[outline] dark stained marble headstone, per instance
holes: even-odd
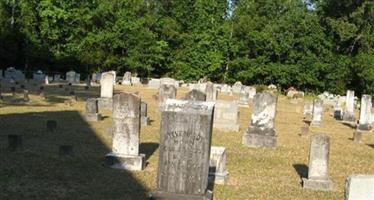
[[[190,91],[186,94],[185,98],[186,100],[201,101],[206,101],[206,95],[205,93],[195,89],[194,89]]]
[[[198,200],[212,200],[212,192],[207,189],[208,185],[209,160],[211,143],[214,106],[214,102],[187,101],[168,99],[162,108],[162,116],[160,132],[160,153],[158,165],[157,190],[153,193],[151,199],[164,200],[169,199]]]

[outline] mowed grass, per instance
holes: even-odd
[[[157,108],[158,104],[152,96],[156,94],[157,90],[139,86],[128,87],[116,86],[115,92],[139,92],[142,100],[148,103],[148,114],[152,121],[151,126],[142,126],[140,152],[147,154],[147,166],[143,172],[129,172],[111,169],[104,165],[104,156],[111,150],[111,111],[103,111],[104,120],[99,122],[88,122],[84,121],[85,98],[99,96],[99,87],[93,87],[87,91],[81,86],[74,86],[79,101],[70,106],[65,105],[64,100],[69,98],[66,91],[55,85],[45,86],[46,99],[41,99],[36,93],[38,86],[29,86],[32,102],[28,104],[14,103],[7,85],[3,84],[2,91],[4,98],[0,105],[0,199],[147,199],[148,195],[156,188],[160,118]],[[310,134],[325,133],[331,137],[330,165],[330,177],[334,184],[334,190],[330,192],[319,192],[302,189],[300,176],[305,176],[307,172],[310,138],[297,136],[303,124],[303,101],[293,105],[286,97],[279,96],[277,109],[276,126],[278,137],[278,145],[276,149],[257,149],[244,147],[241,143],[242,136],[249,124],[252,107],[240,109],[240,120],[241,130],[237,132],[223,132],[213,129],[212,145],[227,147],[227,166],[230,176],[228,185],[213,185],[214,199],[228,199],[232,200],[247,199],[277,199],[281,200],[300,199],[343,199],[345,178],[352,174],[374,174],[374,134],[365,132],[362,145],[352,142],[353,129],[334,120],[330,115],[333,110],[325,109],[322,127],[310,129]],[[23,150],[15,152],[7,150],[7,134],[17,134],[22,136]],[[74,157],[61,157],[58,153],[58,145],[73,145]],[[56,132],[47,132],[46,127],[46,120],[55,120],[59,123]],[[187,90],[180,88],[177,93],[178,98],[183,98]],[[237,97],[219,94],[219,99],[231,100]],[[17,85],[18,91],[17,98],[22,98],[22,92]]]

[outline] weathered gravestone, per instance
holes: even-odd
[[[39,71],[33,73],[33,80],[38,81],[40,82],[45,81],[45,75],[41,70],[37,70]]]
[[[206,94],[204,92],[194,89],[190,91],[186,94],[185,98],[186,100],[201,101],[205,101],[206,99]]]
[[[370,130],[372,129],[371,120],[372,99],[370,95],[362,95],[361,102],[360,111],[360,115],[358,127],[359,130]]]
[[[56,82],[60,82],[61,80],[61,75],[59,74],[54,74],[53,77],[53,81]]]
[[[333,116],[336,120],[342,120],[343,118],[343,110],[339,103],[337,102],[334,107],[334,111]]]
[[[215,88],[213,83],[211,82],[207,82],[206,85],[206,101],[213,101],[217,100],[217,96],[218,92],[216,88]]]
[[[345,110],[343,118],[344,121],[349,122],[355,122],[354,107],[354,91],[350,90],[347,90],[346,99]]]
[[[277,137],[274,124],[276,114],[277,98],[272,94],[268,92],[262,92],[264,93],[259,93],[255,95],[254,99],[254,103],[252,117],[250,125],[247,131],[243,137],[242,142],[245,146],[252,147],[264,147],[275,148],[277,145]]]
[[[237,102],[227,101],[216,101],[214,113],[214,120],[213,127],[224,131],[239,131],[239,117],[240,113],[239,111]]]
[[[164,104],[165,103],[167,99],[174,99],[176,98],[176,94],[177,90],[176,90],[175,86],[171,85],[161,85],[159,89],[158,96],[159,104],[160,106]]]
[[[147,111],[148,111],[147,107],[147,103],[142,101],[141,104],[141,124],[146,126],[150,125],[150,120],[148,116],[147,115]]]
[[[329,177],[328,172],[329,162],[330,140],[329,136],[321,134],[316,135],[312,135],[311,139],[309,158],[308,178],[303,178],[303,187],[307,189],[327,191],[332,190],[333,184]]]
[[[374,198],[374,175],[351,175],[346,179],[345,188],[345,200],[373,200]]]
[[[103,73],[101,79],[100,78],[101,90],[101,94],[99,99],[98,100],[99,110],[104,109],[112,109],[113,107],[113,98],[112,100],[114,87],[113,81],[114,83],[114,77],[113,73],[109,72],[105,72],[107,73]]]
[[[235,83],[232,87],[232,92],[237,93],[237,94],[241,92],[243,88],[243,86],[241,82],[239,81],[235,82]]]
[[[161,84],[161,83],[160,79],[158,79],[152,78],[152,79],[148,81],[148,87],[152,88],[159,89],[159,88]]]
[[[126,85],[131,86],[132,85],[131,78],[132,74],[131,76],[131,72],[126,72],[123,77],[122,81],[122,85]]]
[[[134,171],[143,170],[145,163],[145,154],[139,154],[139,145],[140,123],[140,111],[141,101],[140,97],[134,94],[126,93],[121,93],[113,96],[113,125],[112,152],[106,155],[106,160],[107,164],[116,169],[124,169]]]
[[[86,102],[86,114],[85,116],[87,121],[99,121],[101,120],[101,116],[98,112],[98,100],[95,98],[88,98]]]
[[[172,85],[177,88],[178,86],[179,88],[179,84],[175,79],[171,78],[161,78],[160,81],[161,85]]]
[[[248,107],[249,103],[249,95],[247,91],[243,89],[242,89],[239,94],[239,106]]]
[[[305,102],[304,103],[304,110],[303,114],[306,119],[311,119],[313,114],[313,103],[311,102],[307,101]]]
[[[162,109],[162,116],[160,132],[160,153],[158,165],[157,191],[152,194],[152,199],[162,200],[171,199],[196,200],[212,200],[212,192],[207,189],[208,185],[209,161],[212,132],[212,128],[214,104],[213,102],[187,101],[168,99]]]
[[[74,71],[70,71],[66,73],[66,80],[68,83],[72,83],[71,84],[76,82],[76,72]]]
[[[321,125],[323,110],[323,101],[319,99],[315,99],[313,105],[313,112],[311,124],[313,126],[319,126]]]
[[[227,184],[228,180],[229,174],[226,168],[226,159],[227,161],[226,154],[226,147],[213,146],[211,147],[210,158],[209,181],[214,183],[217,184]]]
[[[254,87],[249,86],[245,86],[244,89],[248,94],[249,99],[253,99],[256,94],[256,88]]]
[[[78,73],[75,74],[75,79],[74,83],[75,83],[79,84],[80,82],[80,74]]]
[[[19,81],[25,81],[25,75],[19,70],[17,70],[13,67],[9,67],[11,68],[7,68],[4,73],[5,79],[12,82]]]

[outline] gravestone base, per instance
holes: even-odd
[[[151,118],[142,116],[141,119],[141,124],[146,126],[150,125],[150,119]]]
[[[110,98],[100,97],[102,98],[97,98],[98,100],[98,107],[99,111],[103,109],[105,109],[112,110],[113,108],[113,100],[114,99]]]
[[[91,121],[96,122],[101,120],[101,115],[98,113],[94,114],[86,114],[85,117],[87,121]]]
[[[321,126],[321,121],[311,121],[310,126]]]
[[[122,85],[131,86],[132,86],[132,83],[129,81],[124,81],[123,79],[122,84]]]
[[[250,127],[247,132],[247,133],[243,135],[242,142],[245,146],[249,147],[253,147],[257,148],[261,147],[272,148],[276,148],[277,144],[277,137],[274,129],[268,129],[262,130],[258,128]]]
[[[217,129],[218,129],[229,132],[229,131],[233,131],[238,132],[240,128],[240,125],[236,124],[222,123],[219,124],[215,123],[214,123],[213,127]]]
[[[150,199],[153,200],[177,200],[175,199],[182,200],[213,200],[213,193],[209,190],[207,190],[205,194],[201,195],[182,194],[172,193],[165,192],[161,191],[157,191],[152,193]]]
[[[370,131],[372,128],[371,124],[359,124],[357,128],[362,131]]]
[[[112,153],[108,153],[110,154],[107,154],[105,160],[106,160],[106,164],[110,166],[111,168],[116,169],[122,169],[132,171],[140,171],[144,169],[145,165],[145,154],[141,154],[137,156],[135,155],[121,155]]]
[[[226,185],[228,181],[229,177],[229,173],[227,171],[224,173],[209,173],[208,181],[210,182],[214,182],[216,184],[222,185]]]
[[[318,180],[303,178],[303,188],[308,189],[314,190],[327,191],[331,191],[333,188],[333,184],[331,180],[330,179],[324,180]]]

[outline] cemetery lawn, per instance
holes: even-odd
[[[157,93],[157,90],[139,86],[128,87],[116,86],[116,93],[123,91],[134,92],[139,91],[143,101],[148,102],[148,114],[152,121],[150,126],[141,126],[140,152],[146,154],[147,166],[143,172],[128,172],[109,168],[104,165],[104,156],[111,150],[111,111],[103,111],[104,121],[87,123],[84,119],[85,98],[99,96],[99,87],[93,87],[87,92],[83,86],[74,86],[78,99],[72,106],[65,105],[64,101],[69,98],[64,90],[55,85],[45,86],[46,100],[41,99],[36,93],[37,86],[29,87],[32,102],[28,104],[14,102],[6,85],[1,85],[4,99],[0,104],[0,199],[101,199],[145,199],[156,187],[160,117],[157,111],[157,103],[152,96]],[[321,128],[312,128],[310,134],[325,133],[331,137],[330,165],[329,173],[335,189],[331,192],[319,192],[302,189],[301,178],[307,176],[310,136],[301,137],[297,135],[303,125],[303,103],[301,99],[298,104],[292,104],[285,96],[280,96],[277,109],[276,126],[278,137],[278,145],[276,149],[256,149],[244,147],[241,143],[242,136],[250,120],[252,105],[248,108],[240,107],[240,132],[224,132],[214,129],[212,142],[213,146],[225,146],[227,151],[227,166],[229,173],[228,185],[212,185],[215,200],[268,199],[275,200],[306,199],[310,200],[333,199],[343,199],[345,178],[353,174],[374,174],[374,133],[364,133],[362,144],[357,144],[352,141],[353,128],[334,120],[330,115],[332,110],[325,107]],[[23,150],[12,152],[7,149],[8,134],[17,134],[22,136]],[[72,157],[59,156],[59,145],[72,145],[74,154]],[[57,131],[49,132],[46,128],[46,120],[57,120]],[[181,99],[188,90],[178,89],[177,95]],[[231,100],[235,98],[219,94],[219,99]],[[18,98],[22,98],[22,91],[18,88]]]

